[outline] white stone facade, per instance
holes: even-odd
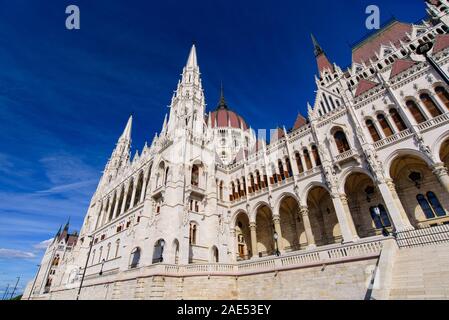
[[[140,277],[155,275],[146,271],[152,265],[169,266],[173,276],[181,265],[186,275],[189,265],[216,266],[225,274],[249,261],[265,261],[276,254],[287,257],[295,254],[318,253],[322,250],[378,241],[384,227],[397,232],[449,223],[449,87],[434,67],[423,57],[414,53],[421,43],[429,41],[434,43],[430,56],[444,73],[449,74],[449,22],[442,12],[449,6],[447,0],[441,0],[439,5],[427,4],[434,21],[411,26],[396,42],[380,43],[378,51],[369,53],[374,59],[354,63],[347,71],[330,62],[315,40],[315,48],[320,74],[316,79],[317,97],[314,105],[308,107],[308,121],[301,123],[291,130],[276,129],[269,145],[244,124],[223,126],[212,125],[211,112],[207,116],[195,45],[191,51],[160,134],[131,159],[130,154],[132,117],[128,123],[109,161],[88,209],[76,247],[60,262],[49,292],[68,292],[62,298],[75,298],[80,275],[87,261],[86,287],[110,284],[131,278],[138,282]],[[44,296],[43,277],[38,277],[32,293],[36,298]],[[361,53],[366,43],[382,40],[379,32],[358,46]],[[391,22],[383,31],[396,33],[398,22]],[[95,297],[112,297],[113,292],[105,291]],[[247,287],[241,296],[252,298]],[[253,297],[264,298],[264,294],[259,292]],[[121,294],[120,298],[136,298]],[[72,270],[81,270],[75,277]],[[356,285],[359,291],[362,280]],[[147,298],[144,292],[138,297]]]

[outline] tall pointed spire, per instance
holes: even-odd
[[[127,124],[124,130],[124,131],[121,136],[121,139],[130,140],[131,140],[131,133],[132,129],[133,115],[131,115],[128,120]]]
[[[317,58],[319,55],[324,53],[323,49],[321,47],[313,34],[311,34],[311,36],[314,48],[314,53]]]
[[[324,70],[328,69],[331,72],[335,71],[333,66],[328,59],[324,51],[312,33],[311,35],[312,41],[314,48],[314,53],[317,60],[317,63],[320,76]]]
[[[187,63],[186,67],[190,68],[188,67],[194,68],[198,66],[197,59],[196,47],[194,43],[191,48]]]
[[[219,105],[218,103],[217,109],[228,109],[228,108],[224,95],[224,90],[223,83],[221,83],[221,87],[220,96]]]
[[[69,217],[67,222],[64,228],[64,231],[68,231],[69,229],[70,221],[70,217]]]

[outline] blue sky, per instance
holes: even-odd
[[[41,242],[52,238],[58,227],[71,217],[71,229],[79,230],[91,196],[109,155],[130,114],[134,112],[133,147],[139,149],[159,130],[192,42],[196,42],[208,110],[214,109],[218,101],[220,82],[224,83],[228,104],[242,115],[252,127],[269,129],[281,125],[291,127],[299,110],[305,114],[307,101],[314,100],[316,66],[309,34],[313,32],[331,60],[343,67],[350,65],[351,45],[369,32],[365,28],[365,9],[370,3],[380,6],[382,22],[394,16],[400,21],[415,22],[425,16],[424,0],[367,1],[357,0],[325,1],[220,1],[182,1],[66,0],[50,1],[0,0],[0,123],[1,127],[0,148],[0,296],[8,283],[13,285],[17,276],[21,276],[19,292],[32,277],[43,253]],[[79,5],[81,12],[81,31],[65,30],[65,7],[71,4]]]

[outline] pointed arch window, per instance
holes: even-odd
[[[293,175],[292,167],[291,166],[290,160],[288,157],[285,159],[286,163],[286,168],[287,166],[286,170],[287,168],[288,177],[292,177]]]
[[[189,241],[190,246],[191,245],[195,245],[197,241],[197,227],[196,223],[192,223],[194,222],[190,223]]]
[[[347,139],[345,133],[341,130],[339,130],[335,132],[334,137],[336,143],[337,149],[339,153],[343,153],[350,150],[350,147]]]
[[[120,239],[116,240],[116,245],[114,258],[117,258],[119,253],[120,243]]]
[[[442,114],[442,113],[437,106],[431,97],[426,93],[424,93],[420,95],[420,98],[423,103],[426,107],[429,112],[432,116],[432,117],[436,117]]]
[[[430,204],[433,210],[438,217],[446,216],[446,213],[438,199],[434,192],[431,192],[431,191],[426,194],[427,196],[428,201]]]
[[[391,117],[393,120],[399,132],[403,131],[407,129],[407,127],[401,116],[395,108],[391,108],[389,112]]]
[[[376,207],[370,207],[370,214],[375,225],[376,229],[380,229],[384,227],[390,227],[392,226],[388,213],[385,208],[382,204],[380,204]],[[376,213],[376,208],[378,208],[380,213],[379,217]]]
[[[423,194],[419,194],[418,196],[417,194],[417,200],[419,204],[427,219],[431,219],[435,217],[435,216],[431,208],[429,203]]]
[[[198,186],[199,184],[199,167],[197,165],[193,165],[192,167],[191,176],[191,184],[194,186]]]
[[[255,185],[254,176],[251,172],[250,177],[250,186],[249,190],[251,193],[255,191]]]
[[[297,165],[299,173],[303,173],[304,171],[304,169],[300,155],[300,154],[298,151],[295,155]]]
[[[444,87],[439,86],[435,88],[435,92],[446,107],[449,111],[449,94],[447,91]]]
[[[130,267],[131,269],[139,267],[138,266],[140,261],[141,253],[141,249],[138,247],[135,247],[131,253],[130,262]]]
[[[311,147],[312,151],[312,154],[314,158],[316,165],[316,166],[320,166],[321,165],[321,161],[317,147],[315,145]]]
[[[366,123],[366,125],[372,138],[374,142],[381,140],[381,138],[372,120],[367,120]]]
[[[313,168],[309,152],[306,148],[303,152],[304,153],[304,157],[307,169],[307,170],[311,170]]]
[[[261,178],[260,173],[259,171],[256,171],[256,179],[257,183],[256,188],[257,190],[261,188],[262,188]]]
[[[281,160],[278,161],[278,166],[280,174],[280,180],[285,180],[286,176],[285,178],[285,172],[283,166],[283,164]]]
[[[408,108],[416,122],[419,124],[427,120],[415,102],[411,100],[408,100],[406,103],[407,108]]]
[[[167,185],[169,174],[169,167],[167,167],[165,171],[165,176],[164,185]]]
[[[379,114],[377,117],[377,119],[386,137],[393,135],[393,131],[390,126],[385,117],[383,114]]]
[[[223,201],[223,181],[221,181],[219,185],[219,193],[220,201]]]

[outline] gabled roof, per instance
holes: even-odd
[[[293,127],[293,130],[299,129],[301,127],[307,124],[307,119],[304,117],[299,113]]]
[[[357,97],[366,92],[379,85],[378,83],[364,79],[361,79],[356,90],[355,97]]]
[[[403,59],[397,59],[392,66],[392,69],[390,75],[390,79],[401,73],[405,71],[416,64],[416,62],[408,59],[407,60]]]
[[[386,26],[364,40],[359,44],[353,48],[352,60],[356,63],[368,62],[370,59],[376,62],[377,58],[374,53],[379,51],[382,45],[390,45],[390,42],[396,45],[400,45],[400,40],[404,41],[408,40],[407,33],[411,34],[413,28],[411,24],[402,23],[395,20],[390,23]]]
[[[433,49],[433,54],[435,54],[449,47],[449,35],[447,34],[443,34],[445,35],[437,35],[435,38],[435,43]]]

